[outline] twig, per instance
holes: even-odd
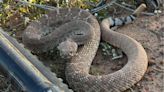
[[[9,92],[10,88],[11,88],[11,84],[9,84],[6,90],[5,91],[5,92]]]
[[[127,7],[132,8],[136,8],[136,6],[128,4],[124,2],[121,3],[121,4]]]
[[[84,1],[84,4],[91,5],[89,6],[96,7],[96,4],[92,2],[86,1]]]
[[[18,0],[14,0],[21,3],[25,5],[32,5],[37,7],[40,8],[47,10],[53,10],[58,8],[56,7],[45,5],[43,5],[31,3],[24,1]]]
[[[11,30],[15,28],[19,27],[25,23],[23,22],[22,22],[18,24],[9,28],[8,30]]]
[[[95,6],[98,7],[106,3],[105,0],[100,0],[98,4]]]
[[[0,75],[1,78],[4,78],[4,76],[2,75]]]
[[[164,72],[164,70],[162,69],[158,69],[155,67],[153,67],[153,69],[159,72]]]
[[[114,2],[114,4],[129,11],[132,12],[136,11],[135,10],[124,6],[118,3]],[[150,16],[154,16],[156,14],[152,13],[142,12],[140,13],[146,15]]]
[[[114,3],[118,0],[114,0],[109,3],[105,4],[101,6],[90,10],[91,13],[95,13],[101,10],[111,6],[114,4],[112,3]]]

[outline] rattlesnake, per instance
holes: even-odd
[[[39,53],[51,50],[58,44],[58,48],[63,52],[67,51],[67,55],[70,51],[72,57],[66,63],[66,73],[65,71],[66,79],[70,87],[77,92],[118,92],[123,91],[130,87],[140,80],[144,74],[147,68],[147,57],[146,53],[141,44],[136,41],[132,38],[123,34],[118,33],[110,30],[110,26],[114,26],[116,23],[112,23],[110,19],[104,19],[100,25],[94,16],[87,11],[80,9],[61,8],[53,11],[48,14],[37,21],[32,22],[26,29],[22,36],[23,42],[27,48],[34,52]],[[94,58],[99,45],[100,39],[101,34],[102,39],[107,42],[122,49],[125,54],[127,55],[128,59],[128,63],[121,69],[113,73],[105,75],[95,76],[89,74],[90,67],[93,59]],[[78,41],[82,41],[78,44],[81,47],[77,50],[77,46],[76,42],[78,42],[77,34],[79,35],[84,39]],[[132,15],[122,19],[124,19],[127,23],[126,19],[130,18],[132,21],[135,16]],[[80,32],[85,29],[88,30],[87,33]],[[72,45],[71,49],[66,46],[66,44]],[[77,51],[77,54],[72,55],[72,51]],[[74,27],[71,29],[75,29],[75,31],[70,30],[71,27]],[[43,30],[48,30],[47,34]],[[62,51],[62,47],[67,50]],[[83,41],[85,38],[88,41]],[[102,32],[99,31],[101,27]],[[116,21],[120,21],[117,18]],[[63,24],[65,26],[59,26]],[[74,36],[75,34],[75,40]]]

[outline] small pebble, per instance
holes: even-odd
[[[94,13],[94,17],[95,15],[97,18],[98,14],[99,13]]]
[[[104,52],[103,54],[106,56],[108,54]]]
[[[106,51],[106,49],[102,49],[102,51]]]
[[[11,35],[14,37],[17,35],[13,34]]]
[[[89,9],[86,9],[86,11],[89,11]]]
[[[162,13],[162,11],[160,10],[155,10],[154,12],[155,14]]]

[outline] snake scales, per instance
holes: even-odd
[[[126,35],[115,32],[110,29],[110,25],[111,26],[115,25],[108,18],[103,20],[101,24],[99,24],[94,16],[88,12],[84,10],[80,9],[68,9],[60,8],[62,9],[57,9],[51,12],[37,21],[32,22],[26,29],[23,35],[23,42],[27,48],[34,52],[43,52],[48,51],[52,49],[57,45],[60,50],[64,49],[62,55],[68,54],[73,57],[66,64],[66,70],[65,75],[70,87],[77,92],[118,92],[123,91],[130,87],[140,80],[144,74],[147,68],[147,56],[141,44],[132,38]],[[103,40],[109,43],[122,49],[125,54],[127,55],[128,59],[128,63],[121,69],[115,72],[110,74],[97,76],[91,75],[89,73],[90,68],[92,61],[94,58],[99,45],[100,39],[100,35]],[[78,53],[73,56],[72,54],[75,50]],[[77,49],[77,45],[82,45],[78,50]],[[100,33],[100,27],[102,31]],[[128,18],[132,18],[132,16]]]

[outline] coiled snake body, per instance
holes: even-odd
[[[147,56],[142,46],[136,41],[130,37],[110,30],[110,26],[114,25],[114,23],[111,24],[110,19],[104,19],[100,26],[95,17],[88,12],[84,10],[78,9],[58,9],[53,11],[46,16],[42,17],[38,22],[33,22],[28,26],[23,35],[23,41],[26,47],[35,52],[42,52],[50,50],[59,44],[59,49],[62,49],[62,45],[65,48],[62,42],[66,42],[66,44],[70,42],[74,44],[69,49],[71,53],[73,52],[72,48],[77,48],[76,43],[79,45],[85,44],[78,49],[76,54],[71,58],[69,62],[67,62],[65,75],[70,87],[74,90],[78,92],[118,92],[123,91],[130,87],[140,80],[144,74],[147,68]],[[94,58],[99,45],[100,39],[101,34],[102,39],[117,47],[121,48],[128,58],[128,63],[121,69],[116,72],[110,74],[97,76],[91,75],[89,73],[90,68],[93,58]],[[88,29],[90,31],[83,32]],[[48,30],[48,34],[45,34],[47,31]],[[102,31],[100,33],[100,27]],[[77,38],[78,35],[81,38]],[[135,16],[131,16],[131,18]],[[65,51],[67,52],[67,50],[63,50]],[[88,41],[83,41],[86,40]]]

